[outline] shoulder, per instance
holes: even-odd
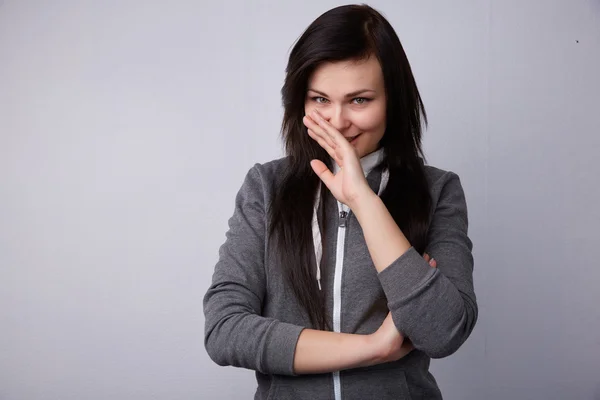
[[[271,199],[275,189],[280,186],[282,180],[288,165],[289,165],[289,158],[286,157],[281,158],[262,163],[255,163],[247,172],[241,191],[254,198],[260,197],[263,200]]]
[[[263,186],[269,187],[278,186],[278,182],[280,181],[289,165],[289,157],[284,157],[261,163],[255,163],[248,173],[248,175],[254,177],[254,179],[260,179]]]
[[[458,175],[452,171],[442,169],[434,166],[428,165],[424,165],[424,169],[426,177],[431,186],[441,185],[450,180],[459,179]]]
[[[284,157],[261,163],[255,163],[252,169],[257,170],[255,171],[265,177],[273,177],[280,176],[285,171],[289,164],[289,157]]]
[[[444,200],[456,202],[464,202],[464,192],[459,175],[455,172],[442,169],[429,165],[425,165],[424,168],[425,174],[429,184],[432,197],[435,205]]]
[[[456,173],[430,166],[425,166],[425,172],[430,184],[430,191],[432,198],[432,219],[430,227],[430,240],[447,240],[454,233],[461,232],[462,238],[470,252],[472,248],[472,243],[467,236],[469,222],[467,202],[460,178]]]

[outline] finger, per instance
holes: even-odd
[[[430,256],[426,253],[424,253],[424,256],[423,256],[426,261],[429,262],[430,260]]]
[[[429,265],[434,268],[438,267],[437,266],[437,263],[435,259],[432,258],[429,262]]]
[[[316,133],[315,131],[309,128],[307,131],[310,137],[318,143],[321,147],[327,151],[329,155],[333,157],[335,153],[335,152],[328,142],[321,136]]]
[[[303,122],[307,128],[313,131],[316,136],[317,136],[327,143],[334,151],[337,146],[335,142],[319,124],[314,119],[307,115],[303,118]]]
[[[331,190],[330,186],[333,182],[334,176],[332,173],[322,161],[318,160],[312,160],[310,164],[313,170],[318,176],[325,185]]]
[[[332,146],[336,152],[339,158],[343,161],[345,156],[353,155],[355,158],[357,155],[357,151],[339,131],[328,121],[319,113],[317,109],[314,109],[311,114],[311,119],[316,122],[317,122],[319,126],[330,139],[334,144],[334,146]]]
[[[335,148],[335,144],[323,129],[319,125],[315,120],[308,115],[303,116],[303,122],[307,129],[312,130],[314,134],[323,140],[327,142],[332,149]]]
[[[332,146],[335,148],[340,147],[346,147],[345,145],[349,143],[337,129],[331,125],[315,108],[310,115],[312,120],[318,124],[318,125],[336,146]]]
[[[329,155],[335,160],[339,167],[340,165],[341,167],[341,162],[337,156],[336,153],[322,137],[318,136],[315,132],[310,129],[308,129],[309,136],[315,140],[322,148],[326,150]]]

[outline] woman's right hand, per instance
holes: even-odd
[[[375,355],[374,365],[399,360],[411,352],[414,348],[409,339],[400,334],[393,321],[391,313],[389,313],[378,330],[368,337]]]
[[[375,350],[376,358],[376,364],[395,361],[399,360],[411,352],[414,348],[409,339],[404,337],[397,329],[393,321],[391,313],[389,313],[378,330],[369,337],[370,342]],[[431,267],[436,268],[438,263],[425,252],[424,257]]]

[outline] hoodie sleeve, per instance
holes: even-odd
[[[466,341],[473,329],[477,320],[478,310],[473,284],[473,268],[472,243],[467,234],[468,226],[467,207],[463,189],[458,176],[451,172],[447,172],[433,185],[441,185],[441,193],[429,228],[427,253],[437,261],[437,268],[432,268],[413,247],[379,274],[380,281],[387,298],[392,317],[398,330],[411,340],[415,348],[424,352],[432,358],[441,358],[451,355]]]
[[[303,328],[261,316],[261,312],[266,284],[264,261],[266,227],[265,226],[265,203],[263,186],[258,163],[248,173],[243,184],[236,197],[234,213],[230,219],[225,243],[219,248],[219,258],[214,271],[211,284],[204,298],[205,332],[205,347],[212,360],[222,366],[228,365],[251,369],[267,374],[293,375],[293,361],[297,341]]]

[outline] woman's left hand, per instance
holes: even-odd
[[[320,115],[317,110],[313,110],[310,114],[305,116],[303,121],[311,138],[318,142],[336,162],[340,168],[335,176],[321,160],[311,160],[311,166],[314,171],[338,201],[345,204],[351,208],[363,197],[373,193],[367,182],[356,150],[341,133]]]

